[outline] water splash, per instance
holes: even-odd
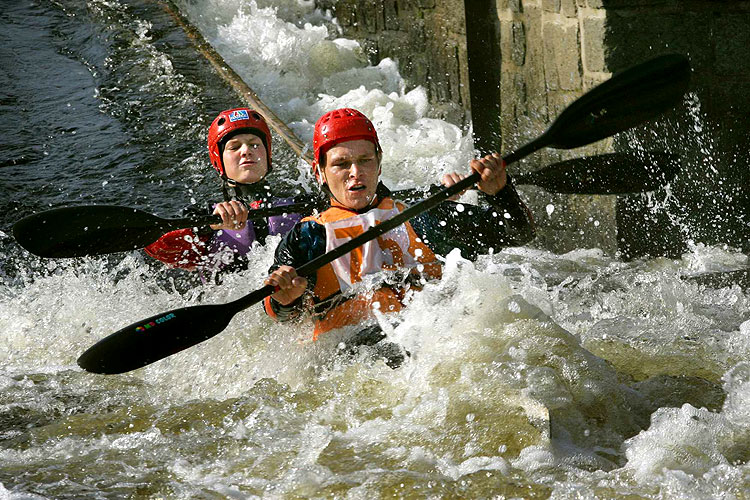
[[[0,236],[0,367],[0,493],[51,497],[112,495],[166,497],[374,497],[420,495],[438,497],[528,497],[623,496],[696,498],[742,496],[748,487],[748,375],[750,303],[740,285],[712,287],[688,279],[697,272],[730,270],[744,265],[747,257],[732,248],[696,242],[679,258],[621,262],[597,249],[583,249],[560,255],[530,248],[509,248],[471,263],[454,253],[446,256],[445,278],[410,296],[411,305],[400,315],[378,317],[386,333],[412,354],[401,369],[392,370],[365,348],[354,359],[338,354],[336,334],[310,344],[308,324],[275,325],[256,306],[237,315],[221,336],[130,374],[108,377],[84,373],[75,366],[75,357],[97,339],[143,317],[184,305],[226,302],[260,287],[278,238],[255,248],[249,270],[229,276],[221,286],[202,285],[135,252],[103,258],[42,262],[19,249],[9,237]],[[291,60],[286,73],[270,64],[266,79],[280,84],[275,94],[302,132],[325,106],[353,104],[368,109],[391,143],[387,176],[419,183],[444,168],[465,164],[468,147],[459,129],[427,118],[424,91],[403,92],[392,60],[371,68],[354,61],[355,43],[320,44],[321,54],[341,54],[336,71],[370,74],[367,85],[332,94],[283,101],[310,68]],[[279,33],[274,51],[302,45],[284,40],[298,32],[332,42],[334,21],[308,3],[215,1],[187,5],[209,32],[218,33],[221,26],[249,26],[256,15]],[[155,87],[144,87],[140,75],[117,74],[146,95],[175,75],[174,84],[182,82],[178,65],[155,56]],[[124,37],[142,50],[158,40],[149,24],[136,16]],[[90,2],[111,15],[135,15],[117,2]],[[201,112],[196,109],[174,132],[192,134]],[[173,163],[197,161],[199,145]],[[169,188],[196,189],[189,179],[181,178]],[[117,106],[133,104],[129,93]]]

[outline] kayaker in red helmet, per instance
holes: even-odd
[[[315,125],[313,174],[331,200],[329,208],[318,214],[304,218],[280,242],[266,283],[279,289],[264,301],[266,314],[279,321],[286,321],[311,313],[314,324],[314,339],[332,329],[368,321],[374,308],[382,312],[394,312],[402,309],[405,290],[441,277],[441,264],[436,257],[458,247],[466,258],[473,259],[489,250],[528,243],[535,235],[530,214],[511,183],[500,155],[496,153],[471,161],[470,167],[482,176],[477,186],[489,207],[464,206],[448,201],[319,269],[312,277],[297,276],[295,268],[336,247],[404,209],[405,205],[393,199],[390,191],[380,181],[382,151],[375,128],[369,119],[357,110],[345,108],[332,111],[322,116]],[[374,289],[361,294],[355,284],[380,272],[381,281]],[[453,172],[443,177],[443,185],[450,186],[466,176]]]
[[[208,133],[208,150],[211,163],[221,178],[224,201],[213,205],[212,212],[221,216],[223,222],[196,230],[187,228],[169,232],[144,249],[147,254],[171,266],[190,270],[201,269],[203,278],[208,279],[206,275],[241,268],[248,263],[243,258],[255,240],[263,241],[268,234],[286,234],[301,217],[296,214],[273,216],[259,220],[248,221],[249,209],[291,204],[292,199],[271,199],[266,187],[260,183],[272,170],[271,153],[271,132],[264,118],[256,111],[246,108],[236,108],[223,111],[213,120]]]

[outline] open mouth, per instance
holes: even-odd
[[[366,189],[366,186],[362,185],[357,185],[349,188],[350,191],[361,191]]]

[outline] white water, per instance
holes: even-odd
[[[531,248],[511,248],[471,263],[454,253],[446,257],[445,278],[414,296],[397,323],[380,318],[390,337],[412,353],[408,362],[396,371],[366,357],[356,362],[333,356],[339,338],[309,343],[310,325],[274,325],[257,306],[238,314],[222,335],[129,375],[106,377],[84,374],[75,365],[76,356],[98,339],[142,317],[189,304],[227,302],[258,287],[270,263],[277,238],[254,250],[251,270],[228,277],[224,284],[180,292],[153,275],[145,257],[135,252],[118,262],[95,258],[24,265],[0,287],[0,404],[8,424],[0,454],[4,477],[31,470],[39,474],[0,490],[0,498],[55,498],[63,492],[83,495],[247,498],[328,497],[347,498],[404,497],[701,498],[746,498],[750,482],[750,298],[738,285],[714,289],[683,279],[691,274],[744,268],[748,257],[732,249],[695,245],[679,260],[657,259],[624,263],[591,248],[560,255]],[[306,2],[192,1],[180,5],[230,64],[276,113],[309,142],[315,118],[329,109],[350,105],[370,115],[378,129],[385,150],[384,179],[393,187],[429,184],[445,171],[463,169],[472,155],[469,139],[455,126],[425,117],[429,106],[422,88],[407,92],[392,60],[369,68],[355,42],[335,39],[335,22]],[[27,411],[40,417],[25,429],[12,424]],[[302,180],[309,183],[304,163],[299,164]]]
[[[459,169],[464,170],[473,154],[471,140],[457,127],[444,121],[427,118],[429,104],[423,87],[404,92],[405,84],[394,61],[385,58],[376,66],[369,66],[360,46],[354,41],[335,37],[335,21],[312,7],[311,2],[260,2],[236,0],[185,1],[179,5],[222,56],[264,102],[306,142],[311,143],[314,123],[323,113],[339,107],[354,107],[370,117],[377,129],[384,151],[383,180],[393,188],[420,186],[435,182],[442,173]]]

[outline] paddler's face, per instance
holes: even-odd
[[[355,210],[360,210],[367,207],[374,199],[380,172],[379,158],[373,143],[367,140],[354,140],[340,143],[330,148],[325,154],[325,166],[323,170],[324,181],[337,201],[346,207]]]
[[[260,137],[250,133],[243,133],[232,136],[225,145],[222,156],[227,177],[237,182],[251,184],[259,181],[265,176],[268,170],[267,157],[266,149]]]

